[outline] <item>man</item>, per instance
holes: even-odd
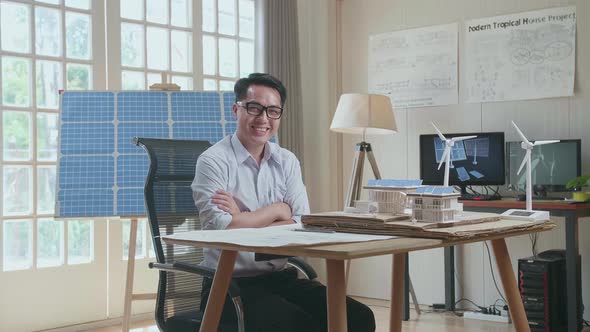
[[[233,106],[233,114],[238,124],[235,134],[226,137],[203,153],[197,161],[196,175],[192,185],[194,201],[199,210],[203,229],[258,228],[299,223],[301,215],[309,213],[309,204],[298,161],[294,154],[269,141],[278,131],[287,91],[279,80],[267,74],[254,73],[237,81],[234,88],[236,100]],[[285,269],[286,260],[255,261],[252,252],[239,252],[234,269],[234,277],[240,287],[244,311],[246,331],[286,332],[291,331],[327,331],[326,287],[318,282],[298,279],[295,269]],[[375,330],[375,323],[372,311],[360,302],[347,298],[348,331],[366,332]],[[204,265],[216,269],[220,256],[220,249],[204,249]],[[221,320],[236,320],[233,305],[228,301],[225,305]],[[203,285],[203,307],[207,300],[212,280],[204,280]]]

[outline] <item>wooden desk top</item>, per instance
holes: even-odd
[[[464,207],[474,207],[512,209],[525,209],[525,201],[519,201],[513,198],[504,198],[500,200],[485,201],[467,200],[460,200]],[[556,210],[581,210],[590,209],[590,203],[579,203],[571,201],[547,200],[546,201],[540,200],[533,200],[533,209]]]
[[[390,254],[403,253],[427,249],[436,248],[503,238],[545,231],[552,229],[556,225],[550,222],[548,222],[535,229],[502,231],[490,236],[474,236],[466,239],[456,240],[447,240],[403,237],[399,237],[391,239],[363,242],[302,246],[265,247],[263,246],[243,246],[230,243],[206,242],[202,242],[177,238],[173,239],[161,237],[167,243],[207,247],[229,250],[246,251],[269,254],[292,256],[316,257],[330,259],[343,260]]]

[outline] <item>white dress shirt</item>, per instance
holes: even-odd
[[[301,215],[309,213],[309,205],[306,190],[302,180],[299,161],[293,153],[272,142],[266,143],[262,160],[260,166],[245,148],[235,134],[226,137],[211,147],[202,154],[197,161],[195,178],[192,184],[193,197],[201,220],[202,229],[215,230],[221,230],[226,228],[232,220],[232,216],[218,208],[211,200],[216,191],[221,189],[231,193],[241,211],[253,211],[277,202],[284,202],[291,207],[294,222],[300,222]],[[252,276],[283,269],[286,263],[286,259],[255,262],[253,252],[239,252],[237,258],[234,269],[234,277]],[[204,258],[202,265],[213,268],[217,267],[220,255],[220,249],[204,248]]]

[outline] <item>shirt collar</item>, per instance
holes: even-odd
[[[253,159],[249,152],[246,149],[238,138],[236,134],[232,134],[230,140],[232,146],[237,160],[239,164],[243,163],[249,158]],[[267,142],[265,145],[264,151],[263,160],[268,161],[272,157],[276,158],[276,154],[278,150],[278,145]]]

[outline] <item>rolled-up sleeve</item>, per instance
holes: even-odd
[[[195,177],[191,185],[193,193],[193,197],[195,204],[199,211],[199,216],[201,220],[202,229],[215,229],[217,230],[224,229],[232,222],[232,216],[228,213],[220,209],[210,201],[217,190],[227,190],[228,176],[227,166],[216,160],[203,154],[197,161]]]
[[[299,224],[301,221],[301,216],[310,213],[309,202],[305,186],[302,179],[300,163],[296,157],[291,154],[291,158],[289,158],[285,168],[286,174],[286,183],[287,191],[284,197],[284,202],[290,206],[292,211],[292,219]]]

